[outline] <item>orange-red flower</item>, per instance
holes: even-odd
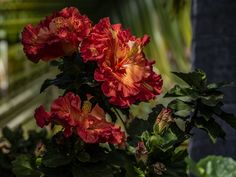
[[[127,107],[138,100],[143,101],[150,100],[160,93],[162,85],[162,80],[160,75],[154,73],[152,65],[154,64],[148,61],[145,56],[142,49],[148,42],[150,38],[146,35],[141,38],[136,38],[127,30],[123,30],[120,24],[112,25],[110,23],[109,18],[103,18],[98,24],[94,26],[89,36],[82,42],[80,50],[82,56],[85,62],[93,60],[98,61],[98,67],[95,72],[94,79],[102,83],[101,87],[104,93],[109,99],[110,103],[123,107]]]
[[[89,33],[91,29],[91,22],[88,17],[79,13],[78,9],[72,7],[68,7],[70,8],[65,8],[60,11],[48,17],[47,17],[36,26],[34,27],[31,25],[27,25],[24,29],[22,33],[22,43],[24,47],[24,51],[29,59],[34,62],[37,63],[40,59],[46,61],[52,60],[58,57],[70,55],[78,50],[78,47],[80,43]]]
[[[65,96],[61,96],[54,101],[51,107],[51,112],[46,112],[42,106],[36,109],[35,114],[36,121],[39,126],[43,127],[51,122],[64,126],[64,133],[67,137],[72,135],[73,131],[77,133],[84,142],[89,143],[104,143],[106,142],[114,144],[123,144],[125,140],[125,133],[121,131],[119,127],[111,123],[106,121],[104,112],[97,104],[92,110],[90,101],[85,101],[81,106],[81,101],[79,96],[69,92]]]

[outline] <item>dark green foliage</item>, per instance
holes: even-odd
[[[146,164],[143,166],[141,166],[142,171],[149,177],[155,177],[160,175],[154,170],[155,166],[156,165],[161,164],[159,163],[163,164],[166,170],[163,170],[161,173],[163,177],[170,177],[174,176],[179,177],[187,177],[186,170],[186,165],[187,165],[184,160],[185,159],[187,155],[187,150],[185,149],[181,149],[183,150],[178,149],[174,146],[170,145],[163,148],[163,144],[165,144],[165,140],[160,140],[160,137],[155,137],[153,134],[146,142],[146,146],[149,150],[148,158]]]
[[[136,145],[137,143],[140,139],[139,137],[141,136],[144,131],[152,131],[153,127],[154,124],[158,115],[163,107],[162,105],[158,105],[154,108],[153,108],[151,113],[149,114],[148,119],[149,120],[138,119],[140,118],[135,118],[127,127],[127,132],[129,135],[129,143],[133,144],[131,145]]]
[[[39,177],[43,174],[41,172],[37,171],[35,167],[34,168],[35,163],[34,165],[33,161],[30,156],[26,155],[19,155],[19,157],[18,155],[14,161],[12,161],[13,168],[12,169],[14,173],[17,177]]]
[[[217,116],[236,129],[236,120],[233,114],[226,113],[222,109],[223,94],[220,90],[226,83],[212,84],[208,84],[205,73],[199,70],[189,73],[173,73],[187,83],[185,86],[174,86],[164,97],[171,97],[169,104],[166,106],[173,111],[166,115],[160,114],[165,107],[161,104],[154,107],[149,115],[147,120],[129,117],[129,109],[123,109],[110,104],[95,81],[87,76],[86,72],[94,72],[94,64],[90,63],[80,66],[80,58],[76,59],[68,59],[61,62],[53,62],[52,64],[58,67],[63,74],[59,74],[56,79],[49,80],[45,81],[42,90],[51,85],[55,85],[66,92],[71,91],[80,95],[82,101],[87,99],[85,94],[90,92],[94,96],[90,101],[93,106],[98,103],[113,120],[120,119],[123,123],[126,129],[128,136],[126,146],[119,149],[113,145],[105,144],[87,144],[74,135],[66,139],[62,132],[55,134],[49,141],[45,141],[45,151],[37,156],[30,150],[31,144],[27,145],[26,151],[18,151],[21,153],[32,152],[27,155],[19,156],[13,161],[13,170],[17,177],[39,176],[43,175],[46,177],[161,177],[187,177],[187,165],[185,158],[188,156],[187,147],[183,144],[192,136],[191,131],[194,127],[205,130],[214,143],[217,138],[224,138],[225,134],[221,127],[214,119]],[[23,133],[21,129],[17,130],[15,135],[10,129],[4,129],[3,134],[14,146],[12,149],[20,149],[26,146],[23,138]],[[10,163],[2,163],[7,156],[0,156],[0,164],[6,169],[11,169],[12,167]],[[33,134],[28,137],[32,140],[32,150],[37,140],[40,134]],[[127,115],[125,119],[121,119],[123,115]],[[157,124],[157,116],[159,121]]]
[[[131,157],[123,151],[116,150],[111,146],[114,151],[110,151],[109,148],[105,148],[101,147],[97,144],[86,144],[79,140],[77,136],[73,136],[69,138],[65,138],[61,132],[53,136],[52,141],[46,144],[47,149],[44,155],[38,161],[37,167],[32,160],[35,156],[26,156],[18,157],[18,159],[13,162],[13,171],[17,176],[21,177],[23,172],[26,171],[26,176],[28,174],[37,175],[39,171],[43,174],[49,177],[61,177],[59,176],[68,177],[114,177],[118,175],[122,172],[126,177],[132,177],[134,174],[134,170],[132,164],[133,160],[131,160],[132,156]],[[34,168],[35,174],[31,172]],[[24,163],[20,163],[23,159]]]
[[[114,177],[113,172],[113,170],[106,164],[99,163],[97,164],[89,164],[77,165],[73,166],[72,170],[73,176],[74,177]]]
[[[28,131],[27,134],[28,138],[26,139],[23,135],[23,130],[20,126],[14,130],[12,130],[7,127],[2,130],[2,132],[3,136],[0,141],[9,144],[9,147],[6,147],[7,151],[8,152],[3,152],[1,148],[0,151],[0,167],[1,177],[11,177],[15,176],[12,171],[12,166],[11,162],[20,154],[22,154],[22,157],[18,157],[20,158],[14,162],[16,163],[14,164],[21,163],[21,161],[27,160],[29,156],[33,155],[34,157],[38,145],[47,141],[47,137],[46,139],[47,134],[45,130],[43,130],[39,132],[32,130]],[[20,167],[16,169],[13,170],[15,171],[19,171],[23,170],[24,167]],[[25,156],[23,155],[27,155],[27,157]],[[22,172],[21,174],[18,175],[22,175]],[[28,163],[27,161],[26,164]]]
[[[20,127],[19,127],[14,130],[12,130],[7,127],[5,127],[2,131],[3,136],[4,140],[8,141],[9,142],[11,146],[10,151],[10,153],[32,153],[30,154],[34,153],[36,147],[38,143],[45,143],[47,140],[46,135],[47,137],[47,132],[44,130],[43,130],[39,132],[32,130],[28,131],[27,133],[28,138],[26,139],[23,135],[23,129]]]
[[[184,81],[191,87],[194,89],[202,90],[205,86],[207,81],[206,78],[206,76],[204,72],[200,70],[196,70],[195,72],[186,73],[178,72],[173,72],[174,76],[175,75],[179,78]]]
[[[174,74],[185,82],[188,86],[176,86],[169,91],[164,97],[177,97],[179,98],[169,103],[168,107],[174,110],[174,115],[184,120],[189,122],[189,128],[194,127],[200,128],[204,130],[208,133],[211,138],[214,143],[217,137],[224,138],[225,134],[220,126],[214,119],[216,116],[228,123],[235,128],[236,126],[236,117],[232,114],[226,113],[222,110],[223,102],[222,104],[223,96],[223,92],[219,89],[225,86],[230,84],[228,83],[208,83],[206,76],[204,72],[200,70],[195,71],[190,73],[180,73],[174,72]]]
[[[75,91],[76,93],[80,90],[83,90],[79,87],[81,87],[84,85],[90,85],[88,86],[93,87],[97,86],[97,84],[93,77],[93,75],[96,65],[97,64],[93,62],[83,63],[83,62],[82,58],[78,55],[70,57],[69,57],[62,59],[62,61],[53,62],[51,63],[53,66],[57,66],[60,71],[60,73],[53,79],[48,79],[42,84],[41,91],[42,92],[48,87],[52,85],[54,85],[61,89],[65,89],[67,91]]]

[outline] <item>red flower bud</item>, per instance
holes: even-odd
[[[173,122],[174,122],[174,118],[172,116],[172,110],[168,108],[163,108],[159,114],[156,120],[156,124],[158,125],[159,131],[160,133],[166,128]]]
[[[143,161],[145,163],[147,160],[148,156],[148,152],[144,143],[145,142],[138,142],[138,145],[137,145],[135,154],[137,161]]]

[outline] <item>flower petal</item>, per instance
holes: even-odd
[[[51,117],[51,113],[46,112],[43,106],[41,105],[40,107],[36,108],[34,116],[36,120],[37,125],[42,128],[46,125],[48,125],[50,121]]]

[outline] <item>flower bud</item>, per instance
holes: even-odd
[[[172,116],[172,110],[168,108],[163,108],[159,114],[156,120],[156,124],[158,125],[158,132],[161,133],[162,133],[164,129],[168,128],[171,123],[174,122],[174,118]]]
[[[10,152],[11,144],[7,141],[1,141],[0,144],[0,152],[2,152],[4,154],[8,154]]]
[[[148,156],[148,152],[144,143],[145,142],[138,142],[138,144],[136,148],[135,156],[137,160],[137,161],[141,161],[145,163],[146,163]]]
[[[167,171],[167,170],[166,166],[162,163],[160,162],[156,162],[158,163],[153,164],[153,170],[155,174],[159,175],[163,175],[163,172]]]
[[[44,153],[46,149],[45,144],[44,145],[41,141],[37,143],[35,148],[34,153],[36,156],[39,156],[43,154]]]

